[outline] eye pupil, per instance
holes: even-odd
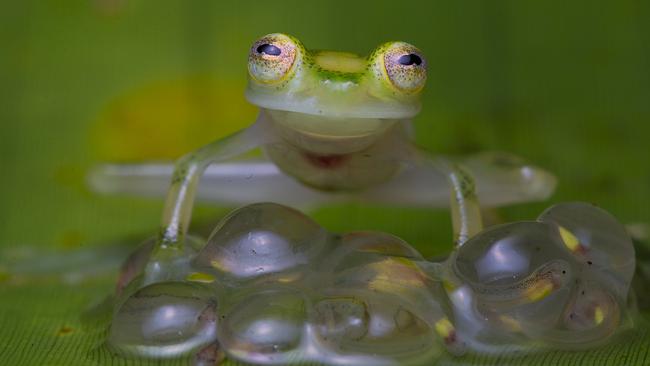
[[[281,53],[281,49],[276,46],[269,44],[263,44],[259,46],[258,46],[256,50],[258,53],[263,54],[275,56],[279,56]]]
[[[422,61],[421,57],[415,54],[407,54],[402,56],[397,60],[399,64],[407,66],[413,65],[413,64],[417,65],[421,65]]]

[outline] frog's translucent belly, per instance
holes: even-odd
[[[395,175],[399,168],[399,162],[378,144],[374,144],[368,148],[360,151],[341,154],[323,154],[303,149],[286,142],[282,142],[265,147],[265,151],[270,159],[284,172],[307,185],[323,190],[334,191],[358,190],[385,182]]]
[[[274,110],[262,110],[260,117],[271,126],[278,141],[263,147],[268,156],[281,170],[305,184],[322,190],[335,191],[358,190],[387,181],[398,171],[399,164],[396,154],[395,136],[403,137],[403,121],[392,119],[364,118],[348,118],[314,115]]]

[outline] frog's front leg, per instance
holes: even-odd
[[[460,164],[444,157],[438,156],[434,157],[424,151],[409,145],[397,145],[395,150],[397,157],[405,163],[407,169],[415,170],[421,173],[429,173],[428,176],[437,175],[442,175],[447,183],[447,187],[441,187],[440,183],[426,179],[422,179],[430,191],[445,191],[447,195],[451,214],[455,246],[459,246],[483,229],[482,217],[473,176]],[[403,186],[393,185],[393,193],[409,192],[408,183]],[[422,178],[428,174],[421,174]]]
[[[481,231],[483,227],[482,219],[473,177],[459,164],[443,158],[430,158],[420,152],[418,163],[436,169],[444,174],[448,182],[450,190],[450,207],[455,245],[460,247],[470,238]]]
[[[268,128],[263,119],[259,118],[257,122],[250,127],[220,140],[211,143],[179,159],[175,167],[165,205],[162,222],[162,230],[160,236],[159,248],[169,248],[180,249],[189,224],[198,183],[202,174],[211,163],[229,159],[260,146],[273,141],[274,137],[272,130]]]

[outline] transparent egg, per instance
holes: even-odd
[[[343,270],[377,262],[390,257],[403,258],[416,261],[420,260],[424,260],[420,253],[403,240],[390,234],[375,232],[353,232],[344,235],[340,238],[340,242],[334,251],[323,262],[323,266],[327,266],[335,273]]]
[[[259,363],[286,363],[292,356],[292,352],[299,352],[306,320],[306,312],[304,299],[301,295],[295,292],[269,290],[267,291],[262,290],[252,295],[243,298],[220,320],[219,339],[221,343],[227,350],[228,354],[235,358],[246,362]]]
[[[552,227],[545,225],[541,225],[537,222],[518,222],[520,223],[507,224],[490,228],[473,237],[458,250],[455,266],[457,272],[461,279],[472,284],[491,285],[495,286],[515,283],[528,277],[548,262],[567,255],[563,248],[553,241],[548,239],[552,236]]]
[[[141,288],[120,305],[114,315],[109,334],[108,345],[122,354],[158,358],[177,357],[199,349],[216,340],[217,303],[211,291],[201,284],[178,282],[161,282]]]
[[[345,348],[345,342],[360,340],[368,332],[368,321],[369,315],[365,303],[359,299],[352,296],[347,297],[325,298],[316,303],[314,307],[313,323],[315,324],[318,334],[324,341],[333,343],[340,347]]]
[[[306,265],[323,250],[327,240],[327,232],[300,212],[284,206],[268,203],[261,203],[247,206],[235,211],[223,220],[210,236],[207,244],[196,257],[195,265],[201,268],[206,268],[216,272],[222,281],[240,281],[287,270],[299,266]]]
[[[542,213],[539,220],[555,224],[555,229],[569,252],[573,254],[580,262],[593,269],[598,269],[614,276],[619,283],[618,287],[625,287],[625,293],[633,275],[635,266],[635,252],[629,236],[624,227],[611,215],[605,211],[590,204],[579,202],[573,203],[565,203],[554,206]]]
[[[121,296],[126,287],[138,276],[141,275],[150,258],[151,252],[153,251],[155,243],[155,238],[152,237],[142,242],[132,254],[126,260],[121,267],[115,291],[117,297]]]

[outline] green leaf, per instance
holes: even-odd
[[[559,175],[558,193],[548,202],[506,208],[497,214],[507,220],[531,219],[552,202],[582,200],[599,204],[624,222],[650,223],[650,166],[648,158],[650,80],[648,76],[650,2],[646,1],[411,1],[377,0],[371,2],[282,0],[270,2],[236,1],[23,0],[3,2],[0,14],[0,202],[0,365],[141,365],[158,363],[115,358],[102,345],[107,319],[82,323],[81,314],[112,292],[116,275],[97,275],[86,266],[80,277],[64,278],[55,264],[44,271],[2,267],[28,245],[43,255],[85,248],[127,237],[155,234],[162,209],[160,201],[94,196],[84,188],[85,169],[106,158],[183,151],[247,123],[250,111],[242,112],[248,44],[262,34],[279,31],[294,33],[310,47],[338,49],[364,53],[383,41],[401,39],[417,45],[429,58],[429,78],[421,114],[415,121],[418,142],[433,152],[462,153],[484,150],[503,150],[526,158]],[[313,214],[321,224],[334,231],[369,229],[387,231],[406,239],[431,256],[448,249],[452,233],[447,212],[346,205],[320,209]],[[442,357],[440,364],[477,365],[646,365],[650,346],[647,323],[640,321],[637,328],[619,341],[586,352],[551,352],[515,358],[511,352],[498,356]],[[217,216],[225,211],[199,207],[203,218]],[[217,91],[205,91],[206,85],[216,85]],[[133,247],[141,239],[127,240]]]

